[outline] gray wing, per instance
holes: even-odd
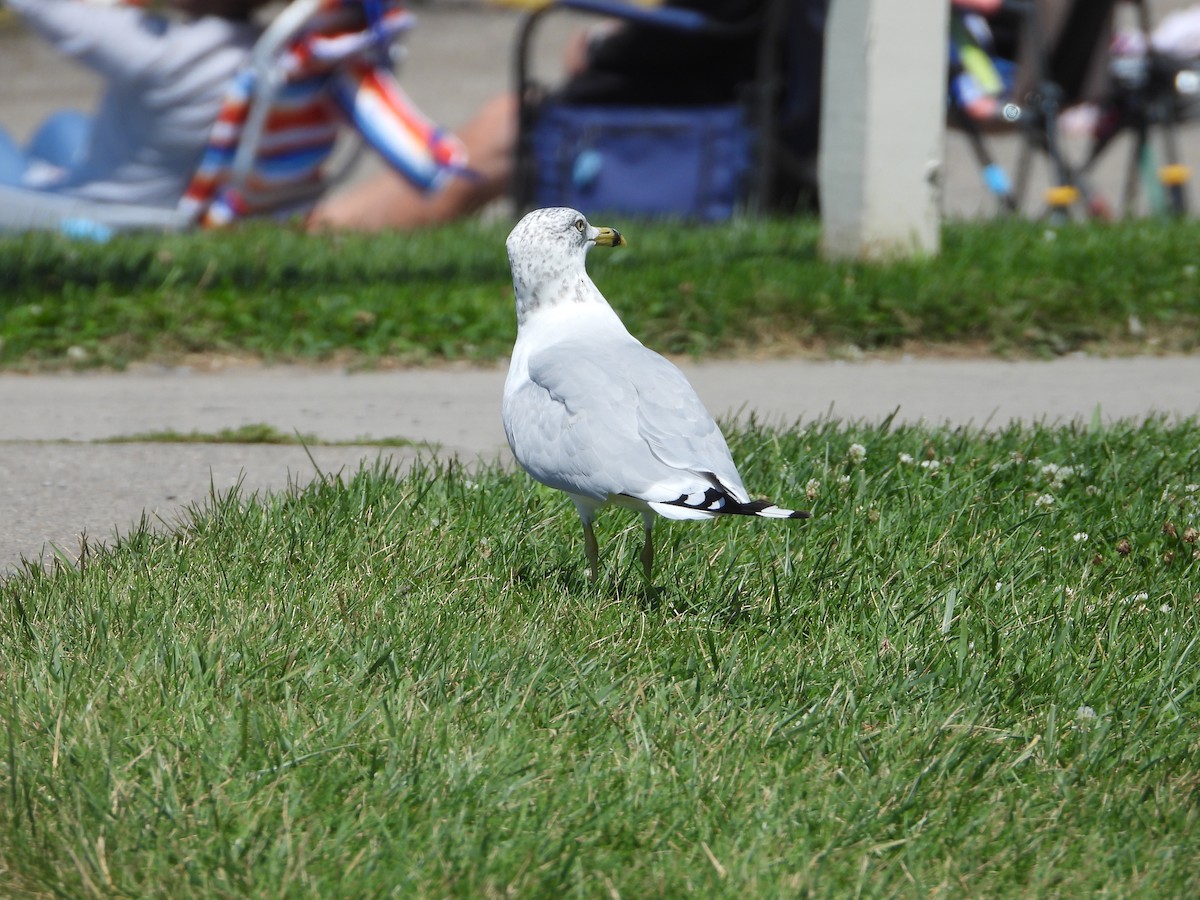
[[[504,416],[510,444],[519,461],[537,480],[568,492],[603,500],[611,494],[624,494],[651,502],[671,501],[718,484],[742,500],[747,497],[721,432],[681,372],[667,360],[632,339],[595,344],[584,341],[563,341],[534,354],[529,361],[529,380],[506,399]]]

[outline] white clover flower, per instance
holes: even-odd
[[[1048,493],[1043,493],[1036,498],[1035,502],[1035,506],[1041,508],[1049,508],[1053,507],[1056,501],[1054,496]]]
[[[914,457],[910,454],[903,452],[898,454],[898,460],[901,465],[914,465]]]
[[[848,474],[844,474],[839,476],[838,480],[839,484],[844,485],[848,485],[851,480],[850,476]]]
[[[1086,532],[1078,532],[1073,535],[1073,541],[1076,543],[1080,543],[1085,542],[1090,538]]]
[[[930,473],[934,473],[940,468],[940,464],[938,460],[934,459],[935,460],[922,460],[920,464],[921,468],[927,469]]]
[[[807,483],[805,489],[806,498],[810,501],[814,500],[818,495],[820,490],[821,483],[818,479],[812,478]]]
[[[1160,606],[1160,612],[1165,613],[1171,613],[1171,605],[1165,603]]]
[[[1004,586],[1004,581],[996,581],[994,584],[994,591],[999,592],[1003,590]]]
[[[1100,490],[1097,486],[1093,484],[1086,485],[1085,491],[1088,496],[1095,496],[1099,494]]]
[[[1053,463],[1048,463],[1040,466],[1039,473],[1047,482],[1051,490],[1061,490],[1065,485],[1065,481],[1075,474],[1075,467],[1067,465],[1060,465]]]
[[[1092,720],[1097,718],[1097,715],[1095,711],[1092,707],[1085,705],[1081,705],[1076,712],[1076,718],[1080,720]]]
[[[854,463],[860,463],[866,459],[866,449],[862,444],[856,443],[852,443],[848,449],[847,454],[848,458]]]

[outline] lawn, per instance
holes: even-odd
[[[21,896],[851,896],[1195,896],[1200,888],[1200,658],[1198,654],[1200,423],[1152,420],[1138,424],[1009,427],[993,432],[828,421],[777,430],[749,424],[730,438],[750,490],[812,508],[809,522],[662,523],[655,586],[640,581],[638,518],[615,510],[600,518],[601,578],[588,584],[577,517],[563,497],[509,471],[433,460],[403,473],[382,464],[275,496],[215,496],[169,534],[145,529],[71,567],[27,570],[0,585],[0,892]]]
[[[1200,421],[1100,422],[1012,425],[989,431],[832,420],[768,427],[749,421],[729,437],[750,490],[814,512],[807,522],[659,523],[655,585],[639,577],[640,521],[618,510],[600,518],[601,578],[588,583],[578,518],[563,497],[501,467],[432,459],[402,471],[386,462],[275,495],[216,494],[170,529],[146,526],[70,565],[30,566],[0,584],[0,894],[7,896],[920,896],[1200,895]],[[948,228],[939,258],[878,266],[820,263],[814,223],[758,222],[708,229],[616,222],[632,246],[591,257],[592,275],[636,334],[658,350],[695,355],[921,350],[1022,355],[1194,351],[1200,343],[1199,222],[1049,228],[1024,221]],[[0,367],[13,371],[125,366],[206,356],[378,366],[503,359],[516,333],[501,226],[464,225],[419,235],[317,239],[280,228],[79,245],[46,234],[0,240]],[[162,441],[298,439],[254,429],[137,436]]]
[[[590,255],[589,270],[634,334],[659,351],[691,355],[784,353],[837,354],[904,349],[1045,356],[1080,350],[1108,353],[1190,351],[1200,345],[1200,277],[1197,273],[1200,222],[1138,221],[1056,227],[1021,221],[947,227],[941,256],[887,266],[821,263],[817,257],[818,227],[814,222],[768,221],[706,227],[615,222],[631,242],[629,248]],[[51,234],[0,239],[0,369],[121,368],[138,361],[176,362],[196,354],[281,361],[330,361],[357,366],[436,363],[445,360],[496,361],[509,353],[516,332],[504,243],[507,225],[466,224],[412,235],[314,237],[275,227],[172,237],[129,236],[104,244],[78,243]]]

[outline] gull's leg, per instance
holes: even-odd
[[[589,580],[594,583],[598,576],[598,543],[592,525],[600,505],[590,498],[574,495],[570,495],[581,521],[584,535],[584,545],[589,571]]]
[[[598,575],[598,543],[591,522],[584,518],[583,525],[585,552],[587,558],[589,571],[589,580],[594,583],[597,579]]]
[[[642,512],[644,536],[644,545],[640,556],[647,584],[652,583],[652,572],[654,557],[653,530],[654,522],[654,514],[648,511]]]
[[[598,577],[598,543],[593,528],[593,523],[602,504],[591,498],[575,495],[570,495],[582,524],[584,536],[584,546],[588,564],[590,581],[594,583]]]

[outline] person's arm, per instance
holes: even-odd
[[[41,36],[56,47],[58,51],[111,78],[132,78],[154,63],[161,50],[159,37],[143,11],[131,7],[105,6],[68,0],[5,0],[8,6],[19,14]]]

